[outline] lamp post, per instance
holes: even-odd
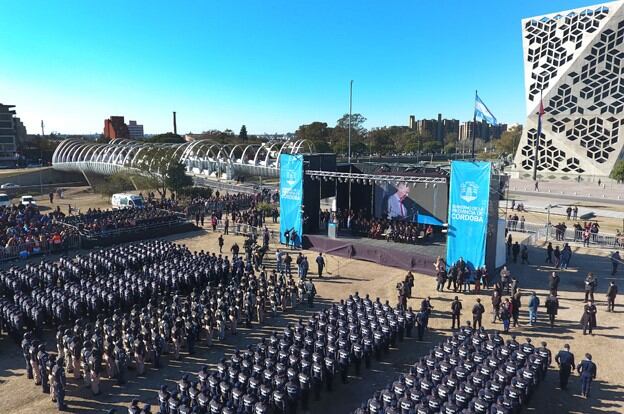
[[[547,214],[546,233],[546,243],[548,240],[548,238],[551,226],[550,223],[550,216],[551,208],[555,207],[559,207],[559,205],[555,205],[549,204],[544,208],[547,210]]]
[[[348,131],[348,162],[351,163],[351,132],[352,104],[352,92],[353,80],[350,81],[349,100],[349,110]]]

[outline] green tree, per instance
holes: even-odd
[[[173,193],[177,194],[179,190],[183,188],[193,186],[193,179],[186,174],[186,170],[185,165],[178,161],[169,163],[166,170],[164,179],[166,187]]]
[[[509,129],[502,134],[500,139],[492,141],[496,152],[500,155],[511,155],[515,153],[519,144],[521,138],[522,132],[522,126],[516,126]]]
[[[624,181],[624,160],[618,160],[615,164],[613,170],[611,171],[610,178],[614,179],[620,182]]]
[[[145,149],[139,153],[139,158],[129,163],[127,167],[131,168],[137,173],[129,177],[137,187],[148,189],[155,189],[162,199],[167,196],[167,189],[176,194],[180,189],[193,185],[193,181],[191,177],[186,175],[185,167],[174,155],[175,148],[167,146],[165,147],[157,147]]]
[[[336,152],[342,154],[348,154],[349,119],[349,115],[346,114],[338,120],[335,128],[331,129],[330,136],[330,141],[332,149]],[[360,114],[352,114],[351,119],[351,150],[352,154],[361,153],[361,154],[365,153],[366,149],[359,151],[363,148],[358,144],[362,144],[366,148],[366,143],[364,142],[366,135],[366,129],[362,126],[367,119]],[[355,150],[357,146],[358,151]]]
[[[247,130],[245,125],[242,125],[239,134],[239,139],[244,142],[248,141],[248,137]]]
[[[363,136],[366,134],[366,130],[363,126],[367,119],[359,113],[351,114],[351,122],[352,138],[354,133],[359,136]],[[349,125],[349,114],[345,114],[337,121],[336,126],[338,128],[344,129],[348,131]]]
[[[169,169],[169,165],[173,162],[178,162],[173,160],[174,148],[168,147],[156,147],[148,148],[140,152],[138,158],[129,162],[128,167],[133,169],[146,187],[151,188],[156,190],[162,198],[166,197],[167,191],[166,173]]]
[[[323,141],[328,139],[332,128],[328,128],[327,123],[315,121],[309,124],[300,125],[295,134],[299,139],[304,139],[309,140],[314,142],[319,141]]]
[[[447,154],[451,154],[456,152],[456,143],[454,142],[450,143],[447,143],[444,147],[444,152]]]
[[[375,128],[368,132],[367,144],[372,145],[372,152],[384,155],[389,153],[398,151],[402,150],[395,145],[395,140],[393,139],[396,136],[394,132],[391,128],[387,128]]]
[[[458,140],[458,133],[454,132],[450,132],[446,134],[444,138],[444,143],[447,144],[455,144]]]
[[[338,139],[333,138],[331,142],[331,150],[337,154],[347,154],[348,150],[348,144],[347,140],[342,139],[336,140]]]
[[[432,141],[427,141],[423,142],[422,147],[422,152],[427,153],[433,153],[439,151],[441,148],[441,144],[434,140],[430,140]]]
[[[415,140],[411,141],[409,141],[405,143],[402,147],[404,152],[409,153],[415,153],[419,152],[421,148],[420,147],[419,143]]]
[[[25,142],[18,142],[18,152],[28,160],[38,161],[40,158],[43,164],[47,164],[51,163],[53,153],[61,141],[53,140],[37,135]]]
[[[148,142],[155,143],[183,143],[185,142],[182,136],[175,134],[171,132],[166,132],[168,133],[154,135],[154,136],[149,139]]]
[[[126,173],[119,172],[106,177],[103,180],[94,182],[93,189],[95,192],[107,197],[111,197],[113,194],[118,193],[135,190],[131,177]]]
[[[332,150],[330,143],[330,136],[332,128],[328,128],[327,123],[315,121],[309,124],[300,125],[295,134],[298,139],[304,139],[312,142],[317,152],[331,152]]]

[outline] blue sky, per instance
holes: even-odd
[[[332,124],[348,110],[348,80],[354,79],[353,109],[368,118],[367,127],[407,124],[408,114],[431,118],[440,112],[445,116],[464,120],[471,119],[475,89],[501,122],[524,122],[521,18],[595,4],[587,0],[513,0],[309,1],[214,1],[210,0],[150,1],[3,1],[0,17],[0,103],[15,104],[30,133],[39,133],[42,118],[48,131],[75,133],[101,132],[104,118],[110,115],[123,115],[144,124],[147,134],[171,130],[171,111],[178,111],[178,132],[189,132],[230,128],[237,132],[243,123],[251,133],[294,131],[299,125],[317,120]]]

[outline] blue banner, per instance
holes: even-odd
[[[289,233],[291,246],[293,243],[292,235],[295,234],[294,245],[301,248],[302,234],[302,212],[303,190],[303,155],[280,154],[280,161],[280,243],[286,243],[286,232]]]
[[[451,175],[449,197],[447,252],[446,262],[450,267],[462,257],[471,271],[485,264],[489,196],[491,173],[491,163],[485,162],[452,161],[451,166]]]

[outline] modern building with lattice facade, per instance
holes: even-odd
[[[526,174],[532,172],[536,160],[538,175],[562,174],[607,176],[622,153],[624,142],[624,0],[522,20],[525,77],[525,94],[527,117],[522,138],[515,157],[516,169]],[[537,137],[540,96],[543,96],[544,111],[541,135]]]

